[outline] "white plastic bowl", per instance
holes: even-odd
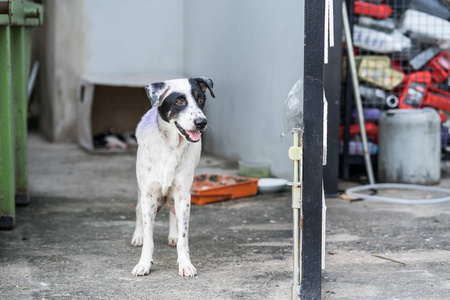
[[[260,178],[258,182],[258,191],[261,193],[273,193],[278,192],[282,190],[287,186],[288,180],[279,178]]]

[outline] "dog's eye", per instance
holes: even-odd
[[[182,98],[178,98],[176,102],[177,105],[185,105],[186,101],[186,100]]]
[[[205,99],[201,97],[198,98],[198,103],[201,104],[203,104],[205,101]]]

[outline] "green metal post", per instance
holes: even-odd
[[[31,32],[25,27],[34,26],[41,26],[43,22],[43,5],[23,0],[0,0],[0,229],[12,229],[15,224],[15,204],[29,204],[27,165],[27,84],[30,66],[31,48]]]
[[[13,148],[14,142],[13,129],[14,123],[12,122],[13,110],[11,76],[10,33],[10,26],[0,26],[0,229],[13,229],[15,222],[15,203],[14,199],[15,191],[15,180]]]
[[[27,80],[26,62],[25,47],[25,26],[14,26],[10,28],[11,38],[11,55],[13,91],[14,123],[15,151],[15,177],[16,191],[15,200],[16,204],[24,205],[29,203],[28,186],[27,161],[27,88],[26,84]]]

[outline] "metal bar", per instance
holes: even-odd
[[[27,158],[27,96],[26,87],[27,79],[25,47],[25,26],[16,26],[10,28],[11,38],[11,54],[13,99],[13,106],[15,147],[15,170],[16,194],[15,198],[16,204],[25,205],[29,203],[28,187]]]
[[[348,62],[348,58],[347,56],[346,65],[345,94],[344,124],[343,146],[342,165],[342,175],[343,179],[350,179],[350,170],[351,158],[349,154],[350,128],[352,116],[353,93],[351,85],[351,75],[350,66]],[[349,1],[349,7],[350,11],[354,11],[354,5],[353,1]],[[337,1],[340,7],[335,11],[340,11],[341,17],[342,21],[342,11],[341,7],[342,5],[341,1]],[[350,14],[350,19],[352,25],[354,22],[354,15]],[[350,34],[353,35],[353,31],[351,26]]]
[[[345,2],[342,2],[342,12],[344,28],[345,37],[347,46],[347,62],[350,66],[353,89],[358,114],[358,118],[363,146],[366,169],[370,185],[376,184],[375,183],[373,171],[371,160],[368,148],[367,136],[365,126],[365,122],[362,107],[361,97],[359,89],[359,82],[357,77],[357,73],[354,55],[353,50],[353,45],[350,30],[350,26]]]
[[[353,93],[352,92],[351,83],[350,68],[347,62],[346,72],[347,72],[345,87],[346,96],[345,96],[344,119],[344,128],[343,143],[342,175],[343,179],[350,179],[350,161],[351,159],[349,153],[350,131],[350,127],[352,116]]]
[[[299,207],[300,207],[298,190],[295,185],[299,182],[299,160],[293,160],[294,168],[294,184],[292,188],[292,197],[293,197],[292,201],[294,225],[293,239],[294,247],[293,255],[294,267],[294,284],[300,285],[301,280],[300,253],[298,245],[300,240],[299,238],[300,234],[299,219]],[[293,145],[296,147],[300,146],[298,141],[299,137],[298,133],[293,132]]]
[[[43,24],[43,5],[29,1],[19,0],[14,0],[9,7],[9,24],[15,26],[39,26]]]
[[[4,1],[0,1],[0,25],[10,25],[12,18],[13,5],[12,0]]]
[[[289,150],[289,157],[293,162],[293,172],[292,193],[293,223],[293,272],[293,282],[291,290],[291,299],[293,300],[298,299],[300,292],[300,285],[302,278],[301,268],[302,238],[301,230],[302,212],[301,208],[302,204],[301,188],[302,182],[301,178],[302,162],[303,153],[302,148],[302,135],[303,131],[300,129],[293,129],[293,145]]]
[[[33,63],[33,67],[32,67],[27,86],[27,99],[28,103],[29,103],[35,84],[40,64],[38,60]]]
[[[342,44],[339,39],[341,37],[342,29],[342,24],[341,5],[340,1],[334,1],[334,35],[336,39],[335,46],[329,50],[329,61],[324,67],[324,83],[328,105],[328,127],[327,164],[324,168],[324,179],[325,193],[328,195],[336,195],[338,191],[339,165],[339,150],[340,146],[339,135],[340,106],[341,88],[342,60]]]
[[[11,70],[10,35],[10,26],[0,26],[0,115],[0,229],[13,229],[15,222],[15,209],[14,192],[15,186],[13,145],[14,141],[13,137],[12,106]]]
[[[322,200],[323,150],[323,71],[324,49],[324,22],[325,0],[305,0],[304,35],[304,109],[303,113],[304,123],[303,147],[304,151],[303,167],[302,206],[303,215],[302,230],[302,266],[301,299],[321,299],[321,291],[322,221]]]

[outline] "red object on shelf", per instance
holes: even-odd
[[[233,199],[251,196],[256,194],[258,190],[258,180],[260,179],[236,176],[207,174],[203,174],[194,177],[193,184],[191,188],[191,202],[197,205],[202,205],[213,202],[224,200]]]
[[[435,88],[437,87],[430,86],[427,95],[424,100],[423,105],[425,106],[432,107],[434,108],[443,110],[447,112],[450,112],[450,92],[449,92]]]
[[[441,53],[431,60],[426,66],[432,70],[432,75],[435,82],[440,83],[444,81],[449,77],[450,77],[450,54],[446,52],[441,52]]]
[[[374,143],[378,143],[378,127],[375,123],[369,122],[368,121],[365,125],[367,135]],[[350,135],[360,134],[361,132],[359,124],[354,124],[350,125]],[[340,140],[343,140],[344,130],[344,126],[340,126],[339,134],[340,138]]]
[[[400,61],[398,61],[392,60],[391,63],[392,68],[397,71],[404,73],[403,68]]]
[[[423,102],[427,94],[428,87],[430,86],[432,77],[431,73],[427,71],[420,71],[407,75],[406,85],[401,92],[399,99],[399,108],[418,108],[422,107]]]
[[[353,46],[353,50],[355,57],[358,53],[358,48],[355,46]],[[346,42],[342,42],[342,49],[346,49],[347,45]]]
[[[385,19],[391,16],[392,12],[392,8],[390,6],[382,4],[378,5],[364,2],[356,1],[354,3],[354,13],[360,15],[364,15],[379,19]]]

